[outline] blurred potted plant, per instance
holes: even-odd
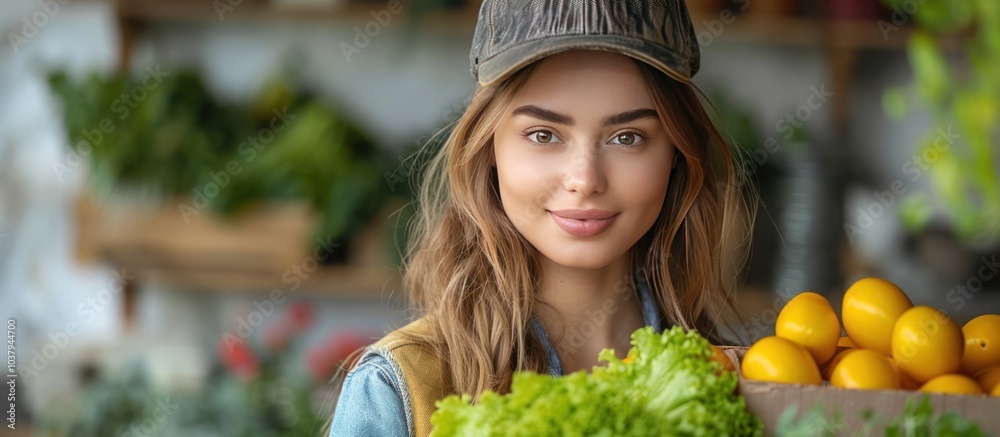
[[[316,233],[322,238],[328,237],[342,245],[350,244],[349,237],[368,223],[384,204],[389,195],[388,189],[382,182],[381,174],[385,160],[384,153],[374,147],[373,142],[331,107],[314,99],[308,99],[288,110],[295,117],[253,161],[248,160],[239,174],[233,175],[232,185],[218,196],[215,203],[223,213],[234,213],[256,201],[307,200],[320,214],[321,218]],[[350,250],[338,250],[335,254],[345,254]]]
[[[773,213],[769,208],[777,203],[777,199],[781,194],[777,182],[781,181],[786,171],[783,165],[773,160],[771,154],[764,147],[764,142],[756,127],[758,123],[754,116],[755,112],[749,107],[733,100],[726,89],[716,86],[707,87],[707,94],[715,110],[710,113],[714,122],[726,140],[732,142],[734,149],[741,152],[739,162],[744,179],[740,188],[749,201],[754,202],[759,212],[753,226],[751,252],[743,280],[747,283],[768,287],[772,284],[777,260],[773,255],[777,250],[777,229],[769,215]]]
[[[80,84],[61,72],[50,76],[50,85],[63,100],[66,125],[74,151],[90,161],[95,192],[106,193],[124,185],[147,199],[191,196],[194,201],[210,204],[219,212],[231,217],[262,202],[307,201],[320,216],[315,232],[321,239],[334,241],[342,246],[349,243],[351,235],[370,222],[390,195],[380,176],[387,160],[386,153],[338,110],[314,96],[295,90],[287,80],[273,79],[246,108],[218,101],[210,94],[196,73],[177,71],[165,76],[156,86],[144,87],[141,79],[122,76],[104,77],[94,74]],[[336,250],[325,262],[345,260],[348,250]],[[122,96],[135,97],[125,106]]]
[[[102,437],[112,435],[267,436],[314,436],[329,416],[328,406],[316,401],[315,391],[324,391],[331,374],[352,353],[368,344],[363,335],[355,333],[334,335],[335,341],[327,341],[309,349],[304,363],[298,353],[313,321],[312,309],[303,303],[292,303],[280,319],[265,325],[261,335],[261,347],[256,347],[248,340],[225,334],[218,344],[218,359],[203,389],[193,393],[171,393],[153,388],[144,367],[137,361],[119,378],[99,377],[87,387],[78,411],[65,412],[49,411],[43,417],[41,430],[58,435],[86,437]],[[306,364],[305,372],[296,372],[300,363]]]
[[[46,409],[39,412],[38,430],[44,435],[55,435],[73,437],[92,437],[116,435],[127,435],[136,431],[150,435],[162,435],[166,425],[163,420],[146,420],[155,416],[157,411],[172,410],[177,401],[163,403],[163,399],[168,395],[157,390],[152,387],[145,369],[140,362],[135,361],[128,364],[118,378],[110,378],[103,376],[92,376],[74,410],[56,409]]]
[[[914,82],[906,87],[886,90],[883,100],[885,110],[892,118],[901,119],[920,103],[930,111],[934,121],[918,145],[917,155],[922,163],[915,171],[929,174],[933,187],[933,196],[919,192],[906,198],[901,208],[902,223],[913,232],[932,226],[949,228],[959,240],[970,246],[995,247],[1000,241],[1000,182],[996,152],[1000,134],[1000,53],[1000,10],[994,2],[928,0],[919,4],[912,17],[917,28],[909,36],[908,55],[914,74]],[[957,33],[962,33],[961,43],[965,55],[961,58],[945,56],[944,40]],[[907,10],[906,0],[883,0],[895,9]],[[949,131],[958,134],[956,140]]]
[[[64,116],[72,151],[91,162],[91,182],[99,192],[117,184],[128,185],[151,197],[188,193],[210,181],[208,173],[225,167],[223,158],[236,153],[240,142],[253,128],[249,120],[233,105],[221,103],[211,97],[198,75],[188,71],[177,71],[165,76],[153,86],[144,86],[141,79],[122,75],[105,77],[95,73],[80,82],[61,72],[52,74],[49,81],[54,91],[62,99]],[[76,170],[65,166],[73,163],[58,163],[56,173]]]
[[[836,247],[838,235],[834,217],[839,217],[839,196],[835,192],[837,175],[822,154],[822,149],[811,143],[805,122],[788,123],[781,136],[762,138],[755,128],[754,111],[731,100],[723,89],[715,88],[708,92],[715,109],[714,119],[724,136],[735,143],[744,153],[742,160],[743,171],[751,185],[743,188],[752,201],[759,201],[746,281],[782,291],[809,289],[824,292],[836,285]],[[794,108],[787,113],[795,113]]]

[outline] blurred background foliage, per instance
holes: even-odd
[[[326,340],[306,348],[305,335],[313,329],[313,310],[305,303],[294,303],[277,319],[267,324],[261,337],[243,338],[233,333],[226,333],[219,340],[217,354],[202,387],[191,390],[166,389],[154,385],[148,371],[148,363],[138,360],[129,361],[119,372],[105,372],[91,369],[86,376],[87,389],[75,410],[50,412],[43,416],[40,430],[70,437],[96,437],[132,435],[265,437],[270,436],[302,437],[319,435],[328,418],[325,413],[333,394],[326,390],[325,384],[356,348],[365,345],[366,334],[358,333],[329,335]]]
[[[94,190],[101,193],[123,188],[154,198],[193,196],[192,203],[206,201],[217,211],[229,217],[260,202],[299,200],[308,202],[321,215],[316,233],[343,242],[367,223],[392,193],[381,177],[394,164],[387,152],[381,149],[337,107],[297,87],[290,79],[277,77],[267,82],[254,100],[245,105],[221,101],[210,94],[198,74],[191,70],[170,73],[156,87],[147,87],[136,76],[93,74],[77,82],[61,71],[50,76],[51,87],[61,97],[71,144],[91,144],[78,149],[82,155],[89,152]],[[134,102],[127,99],[136,89],[149,95]],[[100,131],[101,125],[110,126],[110,132]]]
[[[934,182],[935,194],[946,211],[951,228],[964,242],[1000,242],[1000,178],[995,144],[1000,140],[1000,54],[1000,3],[989,0],[926,0],[919,3],[912,16],[916,26],[909,38],[907,53],[915,76],[912,84],[904,88],[893,88],[886,91],[884,101],[886,112],[898,120],[917,108],[928,108],[934,120],[933,126],[924,135],[920,145],[922,154],[930,164],[927,169]],[[926,227],[933,220],[935,199],[923,192],[909,197],[901,208],[903,223],[915,231]],[[960,137],[953,145],[948,142],[941,129],[960,131]],[[908,7],[911,0],[883,0],[898,10]]]

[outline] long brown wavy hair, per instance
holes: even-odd
[[[501,207],[496,170],[491,164],[494,152],[493,133],[514,97],[534,69],[535,62],[497,84],[476,89],[468,107],[454,124],[439,150],[434,151],[422,172],[417,199],[417,214],[411,224],[410,250],[404,259],[404,289],[415,310],[430,322],[433,334],[421,339],[438,353],[455,392],[471,394],[474,400],[487,389],[507,393],[515,370],[548,371],[545,354],[529,323],[538,306],[537,293],[540,255],[516,229]],[[659,217],[650,230],[630,249],[631,268],[644,274],[668,323],[696,330],[717,343],[728,341],[746,342],[730,295],[747,254],[755,202],[740,170],[741,155],[722,137],[706,110],[704,97],[691,82],[681,82],[636,59],[665,129],[679,154]]]

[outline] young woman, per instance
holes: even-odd
[[[410,436],[430,433],[434,402],[453,393],[470,393],[474,399],[486,390],[508,391],[514,371],[531,370],[556,376],[595,366],[599,350],[612,347],[621,358],[628,352],[630,334],[640,327],[680,325],[720,342],[732,312],[728,293],[745,253],[750,218],[735,155],[712,124],[690,79],[699,67],[699,48],[683,1],[654,2],[521,0],[487,1],[482,6],[473,43],[472,70],[478,82],[473,99],[427,167],[419,195],[416,235],[405,265],[405,290],[422,317],[368,347],[345,378],[329,435]]]

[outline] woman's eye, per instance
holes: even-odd
[[[633,132],[624,132],[615,136],[611,143],[624,146],[634,146],[642,142],[643,138],[640,134]]]
[[[528,138],[532,141],[542,144],[546,144],[551,143],[558,142],[559,138],[549,131],[542,130],[540,131],[536,131],[528,134]]]

